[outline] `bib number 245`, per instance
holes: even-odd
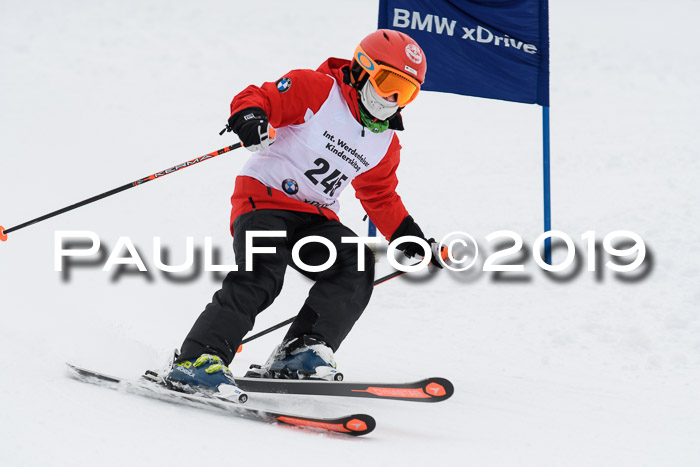
[[[321,184],[324,189],[324,193],[333,198],[335,192],[348,177],[336,169],[326,177],[319,181],[319,178],[327,173],[330,168],[330,163],[322,158],[317,158],[314,163],[317,167],[306,171],[305,176],[315,185]]]

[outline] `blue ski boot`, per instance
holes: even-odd
[[[264,366],[253,365],[246,376],[253,377],[284,379],[320,379],[332,381],[342,381],[343,374],[338,372],[332,349],[321,340],[308,336],[303,336],[282,344],[276,348]]]
[[[173,364],[170,371],[165,378],[167,382],[171,383],[179,389],[189,393],[203,392],[209,395],[213,395],[236,402],[242,403],[246,402],[248,397],[246,393],[238,388],[231,372],[219,357],[215,355],[204,354],[195,360],[187,360]]]

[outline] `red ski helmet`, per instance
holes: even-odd
[[[379,95],[384,98],[396,93],[399,106],[403,107],[415,99],[425,78],[427,67],[425,55],[419,45],[407,34],[397,31],[380,29],[370,34],[362,40],[356,49],[353,58],[369,76],[369,80]]]

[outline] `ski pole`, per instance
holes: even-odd
[[[269,333],[285,326],[292,323],[297,316],[292,317],[251,336],[245,339],[241,342],[241,346],[249,342]],[[406,273],[405,271],[396,271],[374,281],[373,286],[376,286],[391,279],[399,276]],[[242,350],[240,346],[238,352]],[[416,265],[420,263],[415,263]]]
[[[237,353],[242,351],[242,345],[258,338],[269,333],[287,325],[292,323],[297,316],[294,316],[277,324],[258,333],[243,340],[240,345]]]
[[[296,316],[292,317],[251,336],[242,341],[236,353],[240,353],[242,350],[242,345],[247,343],[271,332],[290,324],[295,320]],[[376,286],[396,277],[400,276],[406,273],[408,271],[402,271],[398,270],[377,279],[373,282],[373,286]],[[446,249],[443,249],[442,255],[444,260],[446,258]],[[416,262],[410,266],[414,266],[420,264],[420,262]]]
[[[6,229],[0,225],[0,241],[6,241],[9,233],[59,215],[77,208],[108,197],[134,187],[140,186],[145,183],[162,177],[178,170],[189,167],[198,163],[208,160],[217,156],[242,147],[242,143],[239,142],[230,146],[220,149],[193,159],[126,184],[90,198],[52,212],[10,228]]]
[[[296,316],[292,316],[294,317],[289,318],[258,333],[243,340],[240,345],[236,353],[240,353],[242,350],[242,346],[247,343],[258,338],[292,323],[295,320]],[[373,286],[376,286],[391,279],[399,276],[406,273],[403,271],[394,271],[394,272],[380,278],[374,281]],[[419,264],[418,262],[413,265]]]

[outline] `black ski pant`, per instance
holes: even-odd
[[[321,340],[336,351],[366,307],[373,291],[374,261],[372,251],[364,244],[364,271],[358,271],[358,245],[354,243],[341,243],[341,237],[358,237],[355,233],[341,223],[316,214],[279,210],[257,210],[239,216],[234,222],[234,234],[233,247],[238,271],[231,271],[224,280],[221,289],[215,293],[212,300],[198,318],[182,345],[179,361],[196,358],[203,353],[216,354],[230,365],[243,338],[253,327],[256,316],[271,305],[282,289],[286,267],[290,266],[316,282],[311,288],[308,297],[286,335],[284,341],[307,335]],[[337,259],[330,268],[320,272],[306,272],[292,261],[292,249],[296,242],[308,236],[319,236],[331,240],[337,251]],[[252,258],[252,271],[246,271],[246,235],[247,231],[285,231],[285,237],[255,237],[253,247],[275,247],[276,253],[255,253]],[[299,256],[305,265],[315,266],[323,264],[330,258],[328,248],[323,244],[311,241],[300,249]]]

